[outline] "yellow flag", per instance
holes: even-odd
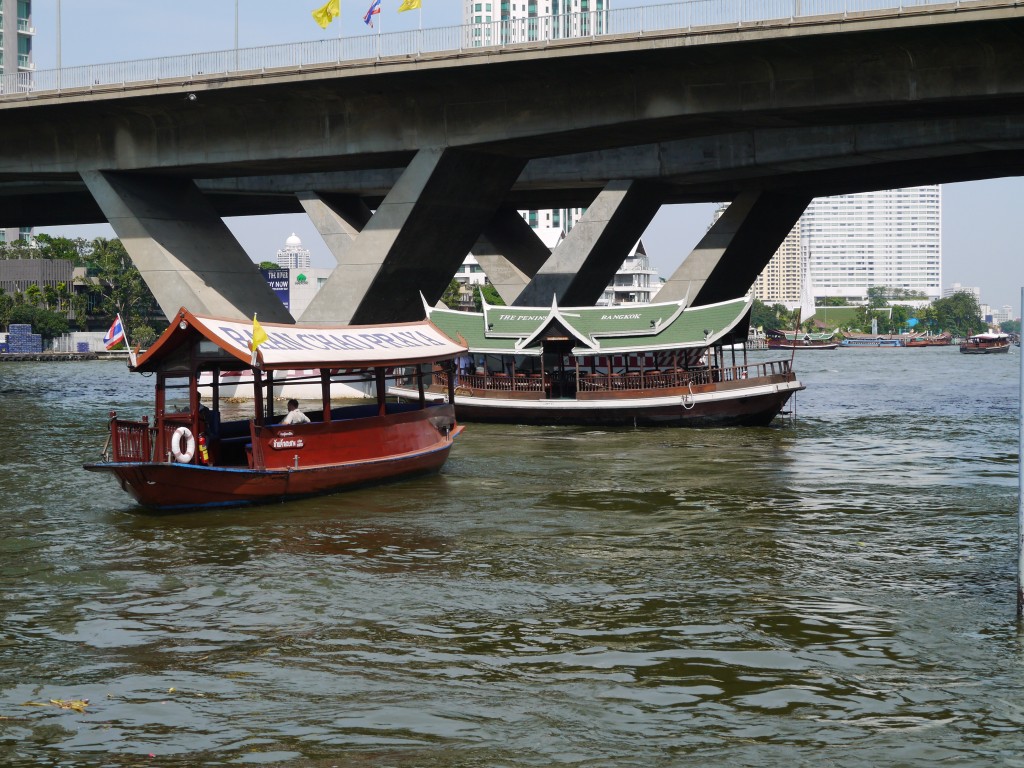
[[[268,336],[259,323],[254,313],[251,348],[254,352],[258,346],[269,340]]]
[[[420,8],[421,6],[421,0],[403,0],[403,1],[397,10],[398,12],[402,12]]]
[[[257,347],[269,340],[268,336],[259,323],[256,318],[256,314],[254,314],[253,320],[252,339],[250,343],[250,347],[252,352],[251,364],[255,368],[257,364]]]
[[[340,14],[340,0],[328,0],[328,2],[322,7],[312,11],[312,17],[321,28],[326,29],[329,24]]]

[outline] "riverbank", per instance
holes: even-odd
[[[121,351],[117,352],[52,352],[30,353],[0,353],[0,362],[57,362],[80,361],[111,360],[127,360],[127,352]]]

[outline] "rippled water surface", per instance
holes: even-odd
[[[763,429],[603,431],[469,425],[441,475],[302,502],[238,511],[162,516],[143,515],[110,480],[79,469],[99,455],[109,408],[130,416],[148,412],[152,383],[114,363],[0,363],[0,766],[268,765],[357,766],[1024,766],[1024,650],[1015,617],[1019,350],[1010,356],[967,357],[945,349],[798,352],[797,370],[809,389],[796,397],[794,424]],[[89,700],[83,713],[49,701]]]

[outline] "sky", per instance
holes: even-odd
[[[312,20],[311,11],[327,0],[178,0],[158,2],[131,0],[33,0],[33,25],[37,32],[32,49],[37,70],[55,68],[58,58],[65,67],[235,48],[236,43],[242,48],[415,29],[460,25],[463,0],[422,0],[422,10],[396,13],[400,0],[382,0],[382,10],[372,31],[361,20],[371,0],[341,0],[341,15],[324,31]],[[943,288],[956,284],[981,287],[981,301],[995,308],[1010,305],[1019,317],[1024,276],[1024,262],[1016,248],[1024,245],[1024,178],[1012,178],[943,185]],[[641,239],[660,276],[668,278],[707,230],[716,206],[710,204],[662,207]],[[296,233],[313,255],[314,266],[328,267],[336,263],[308,218],[301,215],[231,218],[226,223],[253,261],[272,260],[289,235]],[[114,237],[107,224],[84,227],[41,228],[36,231],[68,237]],[[614,9],[658,4],[658,0],[613,0]]]

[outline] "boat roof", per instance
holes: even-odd
[[[428,320],[384,325],[321,325],[265,323],[259,325],[269,338],[257,347],[257,366],[265,370],[308,368],[364,368],[412,365],[453,358],[466,351],[465,347],[448,337]],[[175,314],[169,327],[159,338],[132,366],[134,370],[146,372],[166,367],[167,362],[181,361],[191,350],[202,361],[225,368],[251,368],[254,322],[194,314],[183,307]]]
[[[427,316],[444,333],[466,344],[472,352],[486,354],[510,354],[534,356],[542,354],[544,336],[556,333],[572,341],[574,355],[613,354],[705,347],[730,340],[735,337],[745,340],[753,298],[747,297],[696,307],[685,307],[685,301],[613,307],[558,307],[556,300],[548,307],[492,306],[484,303],[483,312],[470,313],[426,305]]]
[[[987,340],[1004,340],[1009,338],[1009,334],[998,332],[986,332],[984,333],[974,334],[969,337],[970,339]]]

